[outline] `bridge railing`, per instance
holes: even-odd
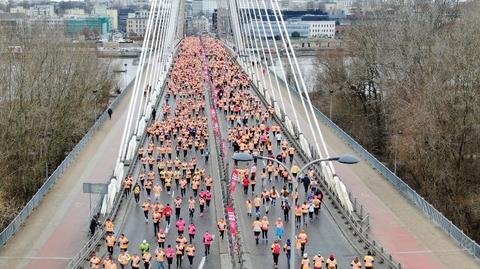
[[[36,208],[41,202],[46,194],[70,165],[74,162],[79,154],[97,131],[109,117],[106,109],[97,119],[94,124],[69,153],[61,163],[48,178],[29,201],[24,207],[10,223],[0,234],[0,246],[6,244],[9,239],[17,232]],[[134,80],[132,80],[121,92],[114,100],[110,106],[114,110],[127,93],[126,89],[128,89],[132,84]]]
[[[392,183],[397,190],[401,192],[404,196],[424,212],[424,214],[436,223],[441,228],[462,247],[471,253],[475,258],[480,258],[480,245],[468,236],[428,202],[399,177],[389,169],[348,134],[334,123],[334,122],[318,109],[314,106],[314,110],[317,117],[356,152],[361,157],[375,169]],[[297,97],[301,94],[294,88],[288,85],[281,76],[274,71],[269,73],[281,80]]]

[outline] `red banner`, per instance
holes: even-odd
[[[236,217],[235,211],[233,207],[228,207],[227,210],[227,214],[230,226],[230,230],[233,238],[235,236],[238,234],[237,218]]]

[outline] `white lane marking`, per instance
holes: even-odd
[[[199,265],[198,269],[203,269],[206,259],[206,258],[207,257],[203,256]]]

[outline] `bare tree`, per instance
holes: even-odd
[[[13,213],[26,202],[46,178],[46,170],[52,171],[58,165],[92,125],[98,114],[107,106],[110,92],[114,87],[113,79],[106,66],[100,63],[96,57],[94,48],[85,44],[73,45],[62,38],[62,33],[53,32],[47,26],[44,32],[30,32],[27,25],[17,27],[0,29],[0,149],[0,200],[5,208],[0,210],[7,215],[0,216],[0,224],[4,225],[9,222]],[[42,31],[41,28],[35,27],[36,31]]]
[[[346,49],[336,55],[318,57],[325,70],[319,77],[318,92],[312,96],[321,110],[328,111],[328,95],[333,92],[336,106],[334,120],[391,167],[397,162],[399,175],[447,216],[475,239],[480,242],[480,198],[478,194],[480,183],[475,180],[480,172],[480,68],[480,17],[480,4],[475,0],[461,6],[455,2],[446,0],[429,3],[423,1],[413,2],[394,1],[379,7],[372,13],[366,14],[348,30],[345,37]]]

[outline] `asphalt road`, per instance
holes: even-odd
[[[130,255],[135,254],[141,254],[138,247],[145,239],[150,245],[150,252],[153,257],[152,265],[156,267],[155,256],[155,250],[158,245],[152,222],[151,211],[149,214],[149,222],[146,223],[141,205],[148,198],[144,189],[142,191],[138,205],[134,199],[132,194],[122,205],[115,221],[116,226],[115,231],[117,238],[123,233],[129,240],[129,246],[128,251]],[[220,268],[219,242],[220,238],[216,229],[217,218],[215,212],[216,198],[214,194],[210,207],[205,209],[205,214],[201,217],[199,216],[198,197],[193,222],[196,226],[196,235],[193,242],[196,248],[196,254],[194,259],[193,268]],[[175,240],[177,236],[177,229],[175,225],[176,220],[173,199],[180,194],[180,189],[177,190],[173,181],[172,191],[169,195],[165,189],[161,194],[160,199],[161,203],[165,204],[169,203],[173,209],[170,226],[167,230],[166,220],[162,218],[160,228],[168,231],[165,246],[166,248],[170,243],[175,249]],[[192,148],[187,155],[188,162],[195,155],[197,159],[197,167],[206,169],[206,175],[211,175],[213,169],[218,169],[215,163],[211,161],[206,164],[203,156]],[[188,207],[188,198],[194,194],[190,187],[183,198],[180,216],[186,221],[186,227],[184,235],[188,240],[188,225],[190,225]],[[214,235],[214,240],[211,246],[211,254],[204,258],[203,234],[207,230]],[[142,165],[137,162],[133,176],[137,181]],[[105,243],[98,250],[99,255],[103,256],[107,255]],[[172,112],[175,111],[176,101],[171,96],[169,103]],[[158,172],[155,165],[154,169],[155,175],[154,185],[160,183]],[[117,260],[120,251],[117,245],[114,249],[113,258]],[[185,254],[182,264],[182,268],[189,268],[188,260]],[[165,100],[163,95],[162,100],[157,108],[157,119]],[[175,257],[172,268],[177,268]],[[176,159],[176,153],[174,149],[172,159]],[[173,141],[172,147],[176,148],[176,141]],[[154,152],[154,157],[156,160],[157,154],[156,149]],[[149,172],[148,165],[145,173]],[[211,153],[210,160],[214,159]],[[152,189],[152,202],[154,199]],[[205,188],[203,183],[200,188]],[[142,146],[146,147],[148,142]],[[156,141],[155,147],[159,144]],[[210,142],[208,147],[211,147]]]
[[[272,243],[276,239],[274,222],[278,218],[283,218],[283,212],[281,208],[279,199],[277,199],[277,205],[271,207],[267,216],[264,207],[262,205],[260,216],[262,217],[266,215],[270,223],[270,228],[268,234],[268,242],[260,240],[260,244],[256,245],[252,229],[252,224],[255,219],[255,210],[253,209],[253,216],[248,216],[245,205],[246,199],[253,199],[256,195],[260,195],[263,189],[261,185],[260,173],[265,166],[263,161],[259,160],[257,166],[257,172],[256,176],[257,184],[254,195],[249,187],[248,195],[244,195],[241,183],[239,183],[234,197],[235,201],[236,207],[243,210],[237,210],[239,221],[239,227],[243,235],[242,239],[250,258],[250,264],[258,268],[271,268],[273,265],[273,260],[270,248]],[[311,261],[314,255],[320,253],[326,260],[332,253],[336,258],[340,268],[350,268],[350,264],[355,256],[363,257],[364,254],[360,255],[353,247],[345,237],[326,208],[324,203],[320,212],[319,218],[311,221],[307,221],[307,225],[302,227],[296,230],[297,235],[302,228],[307,232],[309,239],[305,252],[308,254]],[[222,111],[217,111],[219,118],[222,135],[225,140],[228,136],[228,124]],[[273,185],[279,192],[284,186],[282,178],[277,182],[274,178],[271,182],[266,181],[265,186],[269,191]],[[282,248],[286,239],[291,237],[290,221],[285,224],[285,232],[281,242]],[[279,268],[287,268],[287,262],[285,254],[282,251],[279,262]],[[302,186],[300,183],[299,188],[299,203],[303,203],[305,199],[305,194]],[[230,160],[230,167],[234,167],[233,161],[231,161],[231,155],[233,152],[233,148],[228,148],[228,156]],[[300,251],[296,251],[296,261],[300,264]],[[274,155],[281,153],[275,144],[274,151]],[[294,162],[299,163],[300,167],[303,163],[295,157]],[[287,161],[289,168],[291,164]],[[285,138],[285,133],[281,135]],[[252,119],[249,124],[253,122]]]

